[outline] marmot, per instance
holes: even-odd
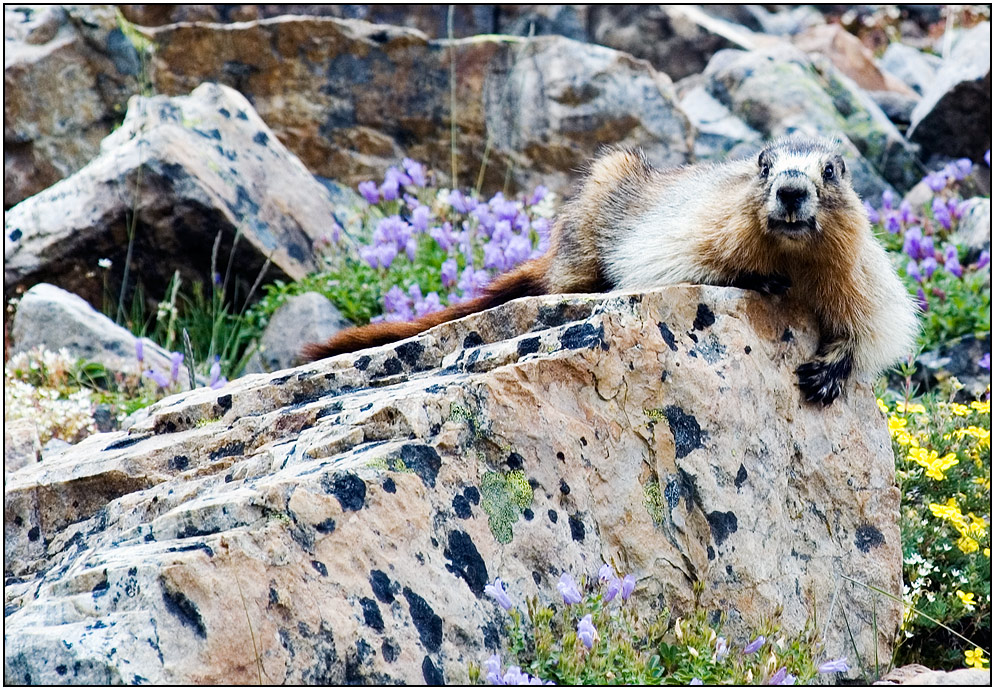
[[[820,324],[820,343],[814,358],[796,369],[802,394],[810,402],[832,403],[853,369],[873,376],[911,351],[918,327],[916,307],[871,230],[866,211],[851,184],[850,175],[836,143],[820,139],[787,138],[772,142],[755,159],[697,164],[666,170],[653,169],[641,152],[614,148],[594,160],[575,197],[564,205],[553,226],[549,251],[496,278],[480,297],[406,323],[378,323],[342,331],[323,344],[306,345],[301,355],[312,360],[407,338],[436,325],[522,297],[556,293],[642,290],[686,282],[747,288],[770,294],[789,293],[814,311]]]

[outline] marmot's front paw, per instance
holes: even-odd
[[[850,372],[850,365],[849,360],[830,362],[819,359],[801,365],[796,370],[799,380],[799,386],[807,402],[814,403],[821,403],[825,406],[829,405],[839,396],[842,391],[843,384]]]
[[[789,277],[779,274],[762,274],[750,272],[746,272],[739,275],[733,283],[733,286],[759,292],[765,295],[784,295],[791,286],[791,281]]]

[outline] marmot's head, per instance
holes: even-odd
[[[762,150],[757,160],[757,182],[761,185],[764,200],[762,210],[767,231],[788,246],[802,246],[836,226],[832,215],[852,209],[859,201],[852,188],[849,173],[844,160],[838,151],[838,144],[824,139],[804,138],[786,138],[774,142]]]

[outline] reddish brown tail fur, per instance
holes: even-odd
[[[331,337],[327,342],[306,344],[301,351],[301,358],[306,361],[314,361],[340,354],[381,345],[411,337],[437,325],[488,309],[520,297],[548,294],[545,278],[549,255],[527,262],[516,269],[495,279],[485,290],[484,295],[475,299],[454,305],[411,322],[381,322],[344,330]]]

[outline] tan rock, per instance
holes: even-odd
[[[855,36],[838,24],[826,24],[820,26],[812,27],[793,37],[794,44],[801,50],[820,53],[828,57],[839,70],[863,89],[874,91],[892,91],[911,97],[917,93],[898,78],[878,67],[870,50]]]
[[[531,594],[550,601],[561,570],[592,577],[606,558],[637,575],[636,606],[688,611],[693,581],[704,581],[704,606],[731,614],[726,633],[741,642],[778,606],[786,634],[797,633],[814,610],[827,633],[826,654],[840,657],[852,649],[846,621],[861,657],[889,658],[902,608],[843,577],[901,594],[901,548],[893,461],[887,429],[867,382],[855,382],[831,408],[803,404],[792,373],[817,347],[811,318],[788,312],[779,301],[729,288],[687,286],[641,293],[528,298],[442,326],[411,340],[271,374],[242,377],[219,391],[199,390],[163,400],[129,433],[98,434],[44,464],[15,471],[5,483],[6,681],[33,682],[274,683],[461,683],[468,661],[481,662],[496,647],[506,616],[482,591],[498,575],[519,609]]]
[[[951,671],[931,670],[917,663],[893,669],[873,685],[906,685],[929,686],[945,685],[960,686],[991,686],[991,672],[987,669],[959,669]]]

